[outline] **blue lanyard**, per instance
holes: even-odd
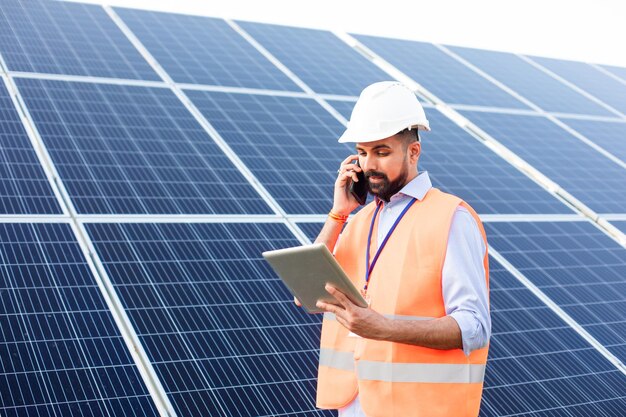
[[[363,289],[364,295],[367,291],[371,274],[382,251],[393,232],[401,220],[409,209],[418,199],[413,198],[405,207],[397,218],[379,247],[370,265],[370,252],[371,240],[376,219],[382,204],[377,205],[376,209],[372,217],[368,238],[366,252],[366,267],[365,284]]]

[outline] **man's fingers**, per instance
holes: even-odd
[[[336,305],[319,300],[316,302],[316,306],[326,312],[333,313],[337,316],[341,314],[342,308]]]
[[[358,155],[351,155],[344,159],[341,164],[342,166],[347,164],[351,164],[354,160],[358,159]]]
[[[347,173],[351,173],[350,177],[353,179],[356,179],[356,173],[361,172],[362,168],[353,162],[354,160],[358,160],[358,155],[350,155],[349,157],[343,160],[337,173],[341,176]]]
[[[346,308],[350,307],[353,303],[340,291],[329,284],[326,284],[325,288],[327,292],[340,302],[340,304],[345,308]]]
[[[353,171],[346,171],[341,174],[346,180],[348,179],[352,181],[358,182],[358,178],[356,173]]]
[[[325,312],[332,313],[334,314],[337,321],[344,327],[350,330],[351,326],[348,318],[348,314],[346,310],[340,306],[318,300],[316,306],[321,309]]]
[[[300,301],[295,297],[294,298],[294,303],[299,307],[303,306],[302,305]]]

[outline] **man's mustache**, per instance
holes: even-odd
[[[378,171],[369,170],[371,171],[368,171],[364,174],[367,179],[368,179],[373,176],[387,178],[386,174]]]

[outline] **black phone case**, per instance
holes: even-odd
[[[368,190],[367,181],[363,172],[363,171],[357,173],[358,182],[351,181],[350,190],[351,193],[359,203],[359,204],[364,205],[366,202],[368,194]],[[358,162],[356,164],[358,167]]]

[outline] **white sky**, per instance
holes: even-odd
[[[626,67],[626,0],[524,0],[515,2],[504,0],[404,0],[312,0],[181,0],[169,1],[155,0],[81,0],[87,2],[228,18],[385,36],[496,50],[622,66]]]

